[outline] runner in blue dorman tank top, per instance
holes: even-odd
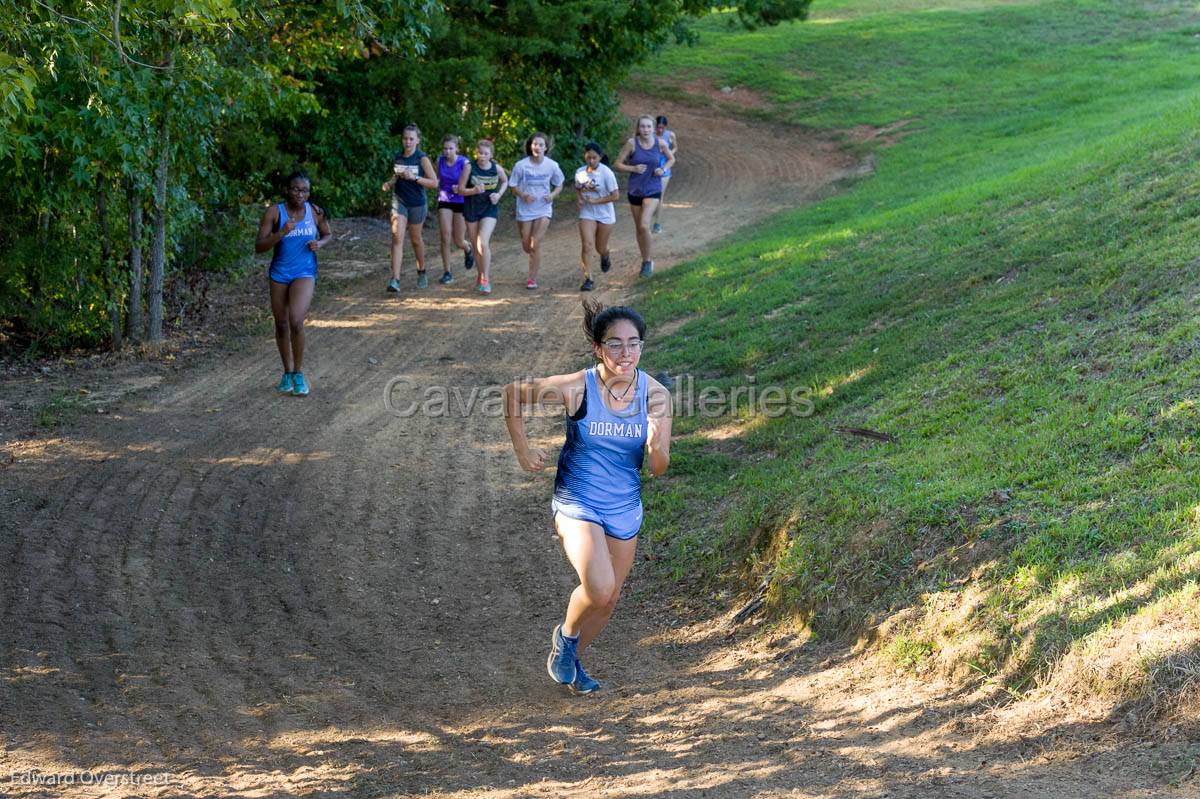
[[[303,373],[304,337],[304,322],[312,299],[317,271],[316,253],[333,238],[324,210],[308,201],[312,185],[302,172],[289,175],[285,202],[268,207],[261,220],[255,243],[255,251],[261,253],[274,248],[269,274],[271,306],[275,324],[275,339],[283,365],[284,373],[277,387],[280,392],[300,396],[307,396],[309,388]]]
[[[556,530],[568,559],[581,581],[571,595],[563,622],[553,629],[547,669],[552,679],[579,694],[590,693],[601,685],[587,674],[580,661],[586,649],[606,626],[631,568],[642,521],[641,468],[647,459],[650,473],[660,477],[668,469],[671,425],[671,400],[666,388],[638,368],[647,326],[641,316],[628,306],[609,307],[584,301],[584,327],[598,364],[580,372],[511,383],[505,390],[506,421],[520,467],[533,473],[545,469],[547,452],[529,445],[522,416],[525,406],[562,406],[565,410],[566,441],[560,453],[551,508]]]
[[[664,115],[658,115],[655,120],[656,126],[655,131],[657,136],[665,142],[672,155],[678,160],[678,154],[677,139],[674,132],[668,126],[668,118]],[[673,174],[673,169],[667,168],[663,173],[661,177],[662,188],[661,197],[653,215],[652,233],[657,234],[662,231],[660,222],[668,186]],[[660,166],[665,166],[666,160],[665,156],[660,156]]]

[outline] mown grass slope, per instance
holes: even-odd
[[[1186,696],[1200,674],[1200,454],[1198,450],[1200,251],[1200,109],[1194,77],[1200,72],[1200,21],[1194,3],[1093,0],[1031,2],[838,0],[819,4],[808,23],[737,33],[712,20],[699,47],[667,49],[642,74],[666,92],[695,77],[753,89],[770,103],[756,114],[812,129],[896,128],[898,142],[876,146],[877,172],[832,199],[772,218],[718,250],[657,278],[643,305],[651,321],[687,320],[646,350],[648,367],[697,376],[697,386],[809,388],[812,414],[768,418],[742,397],[733,415],[680,418],[671,477],[653,487],[649,529],[668,569],[678,575],[770,577],[770,607],[804,621],[822,637],[873,636],[905,667],[997,680],[1014,693],[1045,685],[1123,700]],[[840,425],[895,435],[893,444],[833,431]],[[685,170],[687,130],[679,132]]]

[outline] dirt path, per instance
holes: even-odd
[[[507,227],[498,232],[494,296],[480,299],[466,280],[398,300],[383,293],[386,235],[381,229],[323,253],[326,275],[373,269],[369,277],[327,283],[310,325],[310,399],[276,396],[277,360],[269,338],[182,375],[56,437],[19,439],[0,451],[0,796],[311,797],[726,796],[1183,796],[1167,783],[1184,772],[1186,745],[1095,741],[1096,729],[1062,726],[1029,741],[994,735],[981,699],[868,672],[843,650],[776,638],[753,645],[729,643],[717,621],[678,618],[634,571],[630,594],[591,657],[606,690],[582,700],[564,695],[544,674],[545,643],[573,582],[551,534],[547,509],[552,475],[527,476],[516,468],[501,419],[482,413],[397,418],[382,401],[392,377],[469,392],[517,377],[577,368],[587,353],[579,328],[574,220],[559,216],[547,240],[541,291],[523,290],[524,259]],[[856,166],[829,143],[655,102],[671,116],[684,148],[655,258],[663,268],[777,209],[779,199],[813,197]],[[626,209],[622,206],[614,271],[599,280],[601,300],[626,297],[638,262]],[[107,786],[52,785],[47,780],[88,774],[109,773]],[[544,444],[557,446],[558,422],[540,418],[531,429]]]

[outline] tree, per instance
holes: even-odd
[[[20,253],[21,270],[0,282],[0,315],[8,329],[35,347],[91,342],[108,329],[115,340],[131,277],[123,267],[114,271],[115,240],[126,237],[130,268],[139,263],[141,206],[145,192],[152,193],[149,341],[162,340],[162,293],[165,274],[183,239],[241,203],[247,176],[224,170],[222,136],[254,119],[267,124],[316,110],[315,76],[298,75],[297,67],[337,63],[365,52],[364,39],[415,52],[425,33],[423,18],[436,10],[430,0],[344,0],[331,4],[262,3],[245,0],[137,0],[105,6],[85,1],[49,3],[0,0],[0,40],[4,43],[0,77],[0,171],[11,191],[0,200],[10,225],[0,233],[0,246]],[[140,297],[129,298],[132,307],[140,308]]]
[[[686,0],[449,0],[430,28],[430,46],[418,54],[381,51],[331,73],[316,94],[321,110],[306,117],[297,134],[283,137],[277,145],[303,162],[318,164],[324,178],[323,195],[337,213],[371,211],[379,207],[377,164],[396,145],[405,122],[417,121],[431,139],[452,131],[470,139],[483,135],[496,139],[501,160],[507,163],[520,156],[519,143],[533,129],[542,129],[558,139],[558,152],[578,152],[588,138],[612,142],[616,134],[617,91],[634,65],[667,42],[692,40],[688,22],[717,6],[710,2]],[[756,0],[738,7],[738,22],[750,27],[804,17],[810,0]]]

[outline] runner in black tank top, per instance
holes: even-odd
[[[384,192],[393,192],[391,222],[391,279],[386,287],[388,292],[399,292],[403,260],[403,229],[407,230],[417,264],[418,288],[427,288],[428,282],[425,273],[425,256],[422,229],[427,209],[427,200],[424,194],[425,189],[437,188],[438,181],[428,157],[419,150],[420,130],[414,123],[404,127],[402,139],[404,149],[393,158],[393,175],[381,185]]]
[[[477,290],[484,294],[491,294],[490,272],[491,262],[490,239],[497,222],[499,201],[507,189],[507,174],[502,166],[493,161],[494,145],[490,139],[480,139],[476,146],[476,157],[463,171],[455,191],[464,198],[464,216],[467,226],[467,234],[476,254],[477,275],[476,280]]]

